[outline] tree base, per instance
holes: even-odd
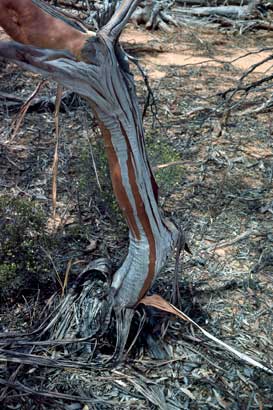
[[[104,257],[90,263],[81,274],[67,294],[56,308],[56,313],[42,332],[40,336],[45,335],[47,339],[66,342],[73,341],[73,343],[68,343],[66,348],[69,353],[83,353],[93,358],[99,355],[100,366],[104,367],[108,365],[112,366],[123,358],[125,349],[131,350],[147,320],[146,310],[143,306],[130,308],[123,306],[119,302],[126,300],[123,293],[119,299],[115,297],[114,288],[110,286],[112,280],[110,263]],[[159,324],[165,317],[160,314],[154,322],[152,318],[156,315],[151,314],[151,309],[148,309],[150,318],[149,323],[146,329],[145,343],[154,357],[160,358],[168,356],[168,350],[162,341],[158,344],[159,340],[158,335],[161,330]],[[102,346],[108,346],[106,359],[102,360]],[[133,331],[129,337],[132,320],[133,322]],[[119,271],[127,265],[125,260]],[[100,345],[99,354],[96,348]],[[169,253],[169,248],[164,250]],[[120,289],[126,289],[126,285]],[[129,291],[129,298],[132,298]]]

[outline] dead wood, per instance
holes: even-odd
[[[137,102],[133,80],[129,70],[127,57],[117,42],[120,34],[139,2],[138,0],[124,0],[109,21],[96,33],[79,31],[74,25],[68,25],[65,18],[52,12],[39,1],[25,0],[19,3],[13,2],[14,11],[18,17],[18,26],[10,23],[9,9],[4,7],[11,2],[4,1],[0,22],[9,34],[17,40],[30,45],[13,42],[1,42],[0,47],[0,55],[26,69],[31,70],[57,82],[85,97],[89,103],[99,122],[107,154],[114,192],[128,225],[130,240],[128,254],[122,265],[114,274],[110,289],[100,301],[91,293],[88,283],[83,289],[83,293],[89,307],[88,329],[91,335],[102,333],[112,310],[115,311],[117,327],[117,342],[115,356],[119,360],[124,349],[135,307],[139,300],[145,295],[176,244],[178,233],[174,225],[163,218],[158,206],[158,189],[144,147],[144,133],[141,114]],[[61,335],[56,330],[58,337],[65,337],[65,330]],[[24,8],[28,8],[27,18],[24,13]],[[54,36],[50,35],[53,26]],[[64,307],[69,302],[65,300]]]
[[[144,2],[142,2],[141,6],[135,11],[132,17],[132,21],[138,24],[145,24],[146,29],[161,29],[166,32],[171,31],[171,26],[179,26],[179,21],[169,14],[168,13],[169,8],[172,4],[165,0],[147,0]]]
[[[172,1],[164,0],[147,0],[140,2],[139,6],[133,14],[131,19],[137,24],[144,24],[147,29],[160,29],[167,32],[171,31],[172,26],[180,26],[181,24],[192,25],[201,25],[212,26],[218,24],[223,27],[227,27],[238,30],[242,31],[258,29],[271,31],[272,27],[269,15],[267,20],[267,16],[272,7],[270,3],[264,4],[263,0],[254,0],[250,1],[244,0],[231,0],[227,2],[220,0],[176,0]],[[86,15],[85,22],[89,28],[94,27],[98,28],[98,23],[101,13],[105,5],[104,1],[93,1],[89,4],[84,2],[76,3],[65,1],[54,2],[54,5],[70,8],[74,5],[76,10],[82,9]],[[65,12],[60,12],[68,17],[70,15]],[[250,19],[252,23],[247,23]]]
[[[234,5],[241,6],[246,5],[250,2],[247,0],[230,0],[226,1],[222,0],[175,0],[175,3],[185,6],[185,5],[190,6],[194,5],[195,6],[215,6],[213,7],[225,5],[229,6]]]
[[[182,13],[189,14],[195,16],[199,16],[203,17],[214,16],[226,17],[232,19],[247,19],[257,17],[256,2],[251,2],[247,5],[243,6],[225,6],[225,5],[206,7],[197,7],[186,9],[188,8],[181,8]]]
[[[31,100],[28,106],[27,112],[35,112],[39,113],[48,112],[54,112],[55,108],[55,104],[56,96],[46,96],[37,96],[32,99]],[[0,91],[0,97],[1,101],[0,110],[5,110],[5,112],[16,113],[25,105],[26,101],[20,96]],[[83,103],[78,95],[71,91],[67,91],[63,93],[61,101],[60,108],[60,112],[64,113],[78,108],[81,103]]]

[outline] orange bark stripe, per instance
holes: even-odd
[[[122,179],[120,167],[118,159],[111,140],[111,135],[108,129],[100,121],[100,127],[102,131],[103,137],[105,142],[105,146],[107,154],[113,187],[116,197],[119,203],[121,209],[127,221],[129,228],[136,239],[139,240],[141,239],[140,234],[135,218],[132,206],[129,200],[125,189],[122,183]]]
[[[151,284],[155,274],[156,250],[154,235],[151,226],[145,207],[145,205],[140,194],[132,161],[133,154],[131,148],[127,135],[124,129],[122,124],[120,123],[121,130],[126,142],[128,154],[128,158],[127,162],[128,166],[128,171],[129,179],[136,205],[138,218],[148,239],[150,252],[149,257],[149,264],[148,273],[140,293],[139,298],[142,298],[149,288]]]

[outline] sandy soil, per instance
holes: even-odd
[[[168,66],[172,65],[181,66],[191,65],[212,66],[219,66],[224,62],[231,63],[233,67],[244,71],[248,70],[253,65],[258,63],[271,55],[271,50],[260,52],[261,47],[246,47],[242,48],[241,45],[235,46],[233,45],[228,51],[228,56],[227,53],[227,48],[220,46],[215,54],[211,59],[197,54],[192,50],[190,46],[186,47],[181,41],[177,44],[165,45],[165,47],[161,46],[162,51],[156,55],[146,55],[143,60],[149,68],[149,74],[154,78],[161,78],[165,74],[157,70],[157,66]],[[126,29],[121,38],[122,40],[127,42],[131,45],[152,44],[156,44],[160,42],[157,35],[148,32],[144,33],[132,28],[130,30]],[[273,64],[271,60],[258,67],[256,72],[263,73],[268,73],[273,72]]]

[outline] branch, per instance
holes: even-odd
[[[56,12],[48,13],[48,6],[46,11],[38,5],[43,4],[35,0],[36,5],[30,0],[0,0],[1,11],[0,16],[0,26],[15,40],[21,43],[44,48],[49,48],[59,50],[68,50],[75,56],[79,56],[81,50],[88,37],[90,37],[91,33],[86,34],[73,27],[69,21],[65,21],[63,16]]]
[[[118,38],[126,24],[138,5],[140,4],[141,0],[122,0],[122,2],[118,9],[114,14],[110,20],[100,31],[103,37],[107,37],[109,39],[113,42],[117,41]]]

